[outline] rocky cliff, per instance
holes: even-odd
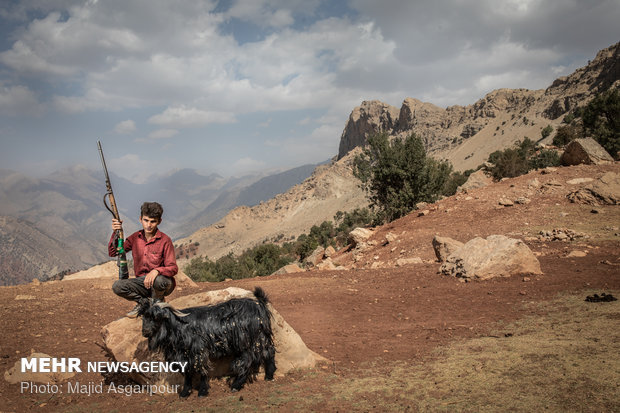
[[[351,149],[363,145],[370,133],[385,132],[392,136],[402,137],[414,133],[424,140],[428,152],[433,156],[450,160],[458,171],[473,168],[485,161],[491,152],[507,147],[526,136],[535,141],[541,139],[541,130],[550,124],[555,130],[561,123],[564,116],[578,107],[586,105],[593,96],[612,87],[620,86],[620,42],[599,52],[593,61],[568,76],[557,78],[548,89],[537,90],[517,89],[501,89],[493,91],[472,105],[443,108],[412,98],[406,98],[399,109],[378,101],[369,101],[354,109],[349,118],[342,134],[338,157],[342,159]],[[552,140],[553,134],[546,139]]]

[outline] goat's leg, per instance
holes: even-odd
[[[266,359],[264,363],[265,375],[264,379],[269,381],[273,380],[276,369],[275,359],[276,358],[273,357]]]
[[[186,398],[191,394],[192,390],[192,383],[193,369],[187,369],[187,370],[184,374],[184,384],[182,390],[179,394],[180,399],[181,398]]]
[[[198,397],[205,397],[208,395],[209,387],[209,380],[208,375],[200,373],[200,380],[198,393]]]
[[[231,366],[232,375],[234,378],[230,385],[231,390],[234,392],[241,390],[246,382],[250,374],[251,374],[252,360],[251,356],[247,353],[243,353],[242,355],[232,361]]]

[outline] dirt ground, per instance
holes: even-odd
[[[345,271],[314,271],[217,283],[201,283],[197,289],[176,290],[172,297],[235,286],[250,289],[260,285],[268,294],[273,305],[310,348],[330,360],[313,369],[293,372],[269,382],[259,380],[232,394],[222,380],[213,381],[209,397],[199,399],[194,392],[186,401],[174,396],[139,394],[104,394],[57,394],[22,392],[19,385],[0,380],[0,412],[43,411],[216,411],[500,411],[546,410],[553,411],[620,411],[620,366],[618,362],[620,303],[584,303],[587,294],[607,292],[620,296],[620,206],[599,206],[572,204],[566,198],[567,193],[579,187],[566,182],[581,177],[597,178],[607,171],[619,172],[619,165],[566,167],[547,174],[537,172],[448,198],[430,206],[426,215],[413,214],[375,230],[375,245],[359,255],[353,269]],[[133,307],[114,295],[107,284],[97,280],[74,280],[0,288],[1,333],[0,338],[0,366],[3,373],[34,350],[56,357],[77,357],[85,361],[105,361],[100,329]],[[466,241],[476,236],[502,234],[523,239],[540,260],[543,276],[522,276],[467,283],[439,274],[430,240],[436,234]],[[505,373],[489,372],[492,355],[526,338],[533,340],[539,340],[524,346],[529,354],[512,360]],[[530,386],[527,399],[520,389],[508,385],[528,363],[545,369],[536,375],[550,378],[539,383],[531,377],[515,386]],[[560,338],[577,358],[557,373],[548,367],[564,360],[564,353],[544,345]],[[570,242],[536,238],[541,230],[569,229],[583,235]],[[447,378],[448,371],[459,371],[449,365],[456,345],[465,363],[474,363],[470,373]],[[568,326],[591,308],[588,318],[601,334],[588,335],[586,326],[572,328],[574,336],[559,327]],[[532,202],[503,208],[497,201],[504,196],[513,199],[524,196]],[[398,267],[393,264],[398,257],[421,257],[424,263]],[[94,373],[80,373],[73,381],[100,383],[104,378]],[[598,374],[585,371],[587,365],[603,366]],[[397,236],[395,241],[384,243],[388,231]],[[481,387],[467,388],[474,379],[480,380]],[[517,345],[506,354],[521,354]],[[350,254],[340,260],[353,265]],[[551,400],[550,405],[542,407],[541,400]],[[567,378],[575,377],[567,389]]]

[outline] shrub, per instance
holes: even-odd
[[[546,127],[541,130],[541,138],[544,139],[548,137],[552,132],[553,131],[553,127],[551,125],[547,125]]]
[[[584,109],[582,113],[583,127],[586,136],[591,136],[609,153],[617,160],[620,149],[620,93],[616,88],[596,96]]]
[[[377,209],[377,216],[379,220],[388,222],[403,216],[413,210],[418,202],[433,202],[441,195],[441,191],[452,170],[452,166],[448,162],[436,160],[427,156],[421,139],[414,134],[410,135],[406,139],[394,138],[390,143],[387,134],[383,133],[368,137],[368,144],[363,150],[362,154],[357,156],[354,161],[354,174],[361,180],[363,188],[368,192],[372,207]]]

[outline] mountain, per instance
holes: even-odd
[[[103,172],[91,170],[84,166],[74,166],[53,173],[43,179],[32,178],[18,172],[0,169],[0,209],[4,217],[0,222],[0,271],[0,286],[26,282],[36,278],[43,278],[65,271],[76,271],[108,259],[106,246],[110,236],[110,213],[104,208],[102,200],[106,191]],[[284,191],[310,174],[312,167],[293,168],[292,173],[280,172],[274,180],[263,176],[248,176],[226,179],[216,174],[202,175],[190,169],[172,171],[165,175],[153,177],[145,184],[136,184],[110,172],[110,177],[126,234],[138,230],[139,207],[145,201],[159,201],[165,208],[162,229],[174,238],[196,231],[198,222],[209,225],[243,202],[260,202],[262,190],[268,197]],[[210,218],[204,211],[216,210],[219,215]],[[221,202],[223,193],[227,196],[227,202]],[[245,190],[259,181],[258,186]]]
[[[46,280],[63,271],[75,271],[85,266],[67,245],[36,228],[33,223],[11,217],[0,216],[0,257],[0,285],[9,285],[27,283],[33,279],[32,274],[36,274],[36,278]]]
[[[555,131],[562,123],[564,115],[584,106],[597,94],[620,85],[620,43],[600,51],[588,65],[567,76],[556,79],[547,89],[536,90],[518,89],[501,89],[493,91],[472,105],[441,108],[430,103],[406,97],[400,109],[379,101],[366,101],[352,111],[341,137],[338,158],[342,158],[353,149],[364,144],[368,135],[377,132],[384,132],[391,136],[403,137],[413,133],[423,138],[428,153],[436,158],[449,160],[458,171],[476,167],[485,161],[490,153],[508,147],[527,136],[534,141],[540,140],[542,129],[551,124]],[[553,133],[544,142],[552,142]]]
[[[310,178],[286,192],[256,206],[236,208],[214,225],[201,229],[177,242],[177,246],[199,244],[193,253],[215,259],[232,252],[237,253],[270,239],[290,239],[308,231],[314,225],[333,218],[336,210],[348,211],[368,204],[352,172],[351,160],[365,143],[368,136],[382,131],[393,137],[402,137],[415,133],[423,139],[428,153],[435,158],[450,160],[457,171],[475,168],[487,160],[490,153],[509,147],[526,136],[535,141],[540,140],[542,129],[549,125],[555,130],[561,125],[564,115],[587,104],[596,94],[620,86],[620,43],[599,52],[593,61],[568,76],[557,79],[546,89],[537,90],[515,89],[501,89],[493,91],[472,105],[443,108],[412,98],[406,98],[400,109],[379,101],[366,101],[352,111],[341,135],[338,156],[331,164],[318,168]],[[542,143],[552,141],[553,133]],[[181,264],[193,257],[181,258]]]

